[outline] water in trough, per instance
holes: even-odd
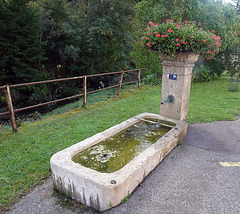
[[[79,153],[73,157],[73,161],[82,165],[82,166],[90,168],[103,173],[109,173],[114,172],[120,169],[133,159],[136,156],[155,143],[175,125],[174,123],[164,121],[160,121],[156,119],[146,119],[148,120],[143,120],[137,123],[107,139]]]

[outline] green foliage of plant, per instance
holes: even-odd
[[[119,98],[111,98],[94,104],[86,108],[75,108],[70,111],[61,110],[66,113],[49,116],[36,122],[27,122],[20,128],[18,133],[13,133],[10,127],[4,126],[0,126],[0,162],[2,167],[0,169],[0,192],[1,196],[0,201],[0,209],[2,210],[17,200],[19,196],[29,190],[30,187],[37,183],[41,183],[50,173],[49,160],[53,154],[65,148],[89,137],[140,113],[146,112],[159,113],[161,96],[161,86],[155,86],[143,85],[140,90],[128,91],[121,93]],[[229,120],[236,119],[236,115],[240,115],[240,99],[239,101],[240,92],[228,92],[229,78],[225,77],[211,82],[192,84],[188,118],[188,123],[205,122],[211,122],[219,120]],[[70,107],[73,108],[73,103]]]
[[[174,20],[174,22],[181,22],[187,20],[196,21],[196,23],[200,24],[203,30],[215,30],[215,34],[220,35],[222,42],[220,53],[215,56],[212,60],[207,60],[203,65],[216,72],[218,76],[225,70],[225,51],[227,47],[231,46],[236,47],[239,41],[233,33],[239,31],[239,15],[237,15],[236,10],[232,5],[225,4],[221,1],[217,1],[209,0],[208,1],[194,0],[183,1],[179,0],[171,0],[167,1],[161,0],[143,0],[138,3],[135,7],[138,30],[137,35],[139,39],[142,37],[142,33],[145,32],[146,26],[150,21],[156,23],[160,23],[168,19]],[[134,50],[139,51],[139,48]]]
[[[207,67],[205,68],[208,69],[212,71],[211,73],[216,73],[219,78],[221,74],[225,71],[226,67],[225,60],[222,60],[225,58],[226,54],[223,52],[218,53],[220,54],[215,55],[214,59],[208,60],[203,61],[203,65]]]
[[[138,3],[135,7],[136,12],[136,16],[141,22],[142,26],[140,27],[145,28],[146,24],[150,21],[158,23],[158,22],[162,22],[169,18],[177,21],[194,20],[195,20],[195,17],[200,15],[201,4],[199,0],[190,0],[186,1],[176,0],[171,0],[167,1],[161,0],[143,0]]]
[[[129,63],[129,53],[131,49],[133,36],[130,34],[132,31],[132,20],[134,13],[133,9],[134,1],[125,1],[127,0],[119,1],[116,0],[112,1],[106,0],[108,1],[96,1],[96,4],[93,0],[89,5],[89,14],[88,12],[89,20],[89,44],[92,55],[92,62],[89,63],[94,64],[94,69],[101,71],[104,67],[105,72],[113,71],[117,69],[122,69],[127,67]]]
[[[129,66],[129,50],[131,49],[132,37],[131,33],[132,19],[134,13],[133,9],[134,1],[119,1],[115,0],[95,1],[90,1],[42,0],[38,0],[36,5],[42,13],[42,22],[43,28],[42,39],[47,42],[47,55],[49,59],[46,64],[48,71],[51,75],[68,76],[83,74],[88,74],[110,72],[123,69]],[[56,68],[58,64],[60,68]],[[49,72],[50,68],[52,73]]]
[[[64,0],[37,0],[33,7],[37,8],[41,15],[42,29],[41,35],[41,39],[46,42],[46,55],[48,59],[45,64],[46,69],[48,73],[51,78],[65,76],[70,76],[74,75],[72,68],[79,58],[81,50],[80,46],[81,36],[80,24],[76,17],[76,11],[72,7],[70,3]]]
[[[147,69],[142,71],[141,74],[142,78],[147,78],[146,81],[147,83],[154,84],[158,82],[161,77],[162,73],[162,70],[161,61],[157,52],[151,52],[144,48],[140,47],[138,43],[137,43],[133,45],[133,50],[131,53],[131,59],[135,64],[137,69],[138,68],[147,68]]]
[[[40,37],[41,29],[41,24],[40,17],[38,11],[28,5],[28,0],[24,0],[20,1],[16,0],[11,0],[7,1],[1,1],[0,4],[0,73],[0,83],[1,85],[7,82],[14,83],[25,81],[36,80],[41,78],[42,73],[41,71],[44,60],[46,59],[44,55],[45,53],[44,47],[45,43],[41,41]]]
[[[207,1],[193,0],[184,1],[178,0],[172,0],[168,1],[160,0],[152,0],[144,1],[139,2],[135,7],[136,11],[136,16],[140,22],[141,29],[145,29],[149,21],[156,23],[161,23],[168,19],[174,20],[176,22],[182,22],[186,20],[192,21],[196,21],[196,23],[200,23],[202,28],[205,30],[215,30],[216,34],[220,36],[223,43],[222,50],[224,50],[228,45],[232,43],[233,37],[233,32],[237,29],[235,29],[238,17],[233,7],[222,3],[221,1],[215,1],[211,0]]]
[[[146,75],[146,80],[145,78],[144,83],[145,83],[153,85],[157,85],[161,83],[161,79],[158,77],[160,77],[160,73],[154,72]]]
[[[214,34],[215,31],[211,32],[207,32],[203,30],[203,29],[196,25],[196,22],[190,22],[186,20],[183,24],[179,22],[176,23],[172,20],[167,19],[165,22],[158,24],[154,24],[153,22],[149,22],[143,37],[141,39],[139,44],[148,49],[164,53],[166,53],[170,56],[174,56],[175,53],[180,52],[193,52],[198,53],[208,59],[212,59],[217,52],[218,54],[221,43],[220,37]]]
[[[223,4],[220,2],[218,2],[211,1],[204,4],[204,8],[201,12],[202,15],[198,19],[201,23],[204,28],[208,27],[211,29],[215,29],[217,33],[221,36],[222,44],[221,50],[219,54],[215,56],[213,60],[208,60],[205,64],[209,69],[214,70],[217,74],[219,76],[224,72],[228,64],[232,61],[232,57],[228,57],[235,52],[235,48],[239,46],[239,39],[235,32],[239,32],[239,20],[240,16],[236,14],[236,9],[229,5]],[[212,11],[216,11],[213,14]]]
[[[129,198],[132,196],[130,195],[126,196],[123,200],[122,198],[121,203],[127,203]]]
[[[234,47],[231,47],[227,48],[227,51],[225,55],[225,67],[227,70],[231,78],[231,80],[238,79],[240,78],[240,58],[238,53],[233,54],[234,49],[232,48]]]
[[[192,82],[206,82],[218,79],[219,77],[214,71],[209,69],[207,66],[202,66],[202,65],[198,67],[193,69],[192,80]]]

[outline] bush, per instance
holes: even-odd
[[[146,69],[141,71],[141,77],[144,78],[148,78],[143,82],[148,83],[159,84],[159,79],[160,79],[162,74],[162,70],[161,61],[159,57],[159,53],[152,51],[148,51],[148,50],[141,47],[140,47],[138,43],[136,43],[133,48],[135,49],[131,52],[131,60],[135,62],[136,68],[148,68]]]
[[[201,65],[200,67],[196,67],[195,69],[195,66],[193,70],[192,81],[195,82],[206,82],[214,80],[219,78],[219,77],[213,70],[209,69],[209,67]]]
[[[146,80],[145,78],[144,83],[155,85],[160,85],[161,83],[161,74],[160,72],[158,73],[154,73],[146,75]]]
[[[154,24],[153,22],[149,22],[150,26],[148,25],[144,34],[141,38],[139,44],[145,48],[151,50],[159,52],[166,53],[170,56],[174,56],[178,52],[194,52],[202,55],[207,59],[211,59],[218,53],[221,46],[221,41],[219,36],[215,35],[215,31],[209,32],[211,31],[205,31],[196,24],[196,22],[190,22],[186,20],[184,23],[178,22],[176,23],[172,20],[167,19],[166,22],[159,24]]]

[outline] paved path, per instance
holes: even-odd
[[[240,214],[240,120],[236,121],[226,121],[220,122],[190,125],[188,129],[187,135],[182,144],[176,147],[156,168],[131,195],[127,202],[103,213],[110,214],[177,214]],[[52,180],[50,179],[44,184],[37,187],[12,207],[12,211],[6,212],[9,214],[49,214],[98,213],[92,209],[73,202],[69,202],[64,206],[65,198],[61,198],[52,190]]]

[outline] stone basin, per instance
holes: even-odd
[[[184,137],[187,130],[187,122],[169,118],[160,115],[149,113],[142,113],[108,129],[91,137],[73,145],[53,155],[50,162],[54,184],[58,191],[69,196],[75,200],[94,208],[100,211],[104,211],[116,206],[136,188],[143,180]],[[156,142],[142,152],[120,169],[111,173],[103,173],[83,166],[78,163],[75,163],[72,159],[75,155],[84,150],[103,141],[104,140],[141,121],[149,118],[174,123],[176,125]]]

